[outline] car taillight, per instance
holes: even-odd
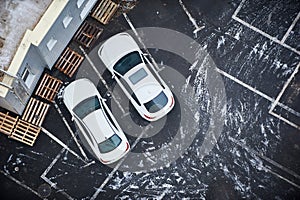
[[[171,99],[171,103],[170,107],[172,107],[174,103],[174,97],[172,95]]]
[[[130,147],[128,142],[126,142],[126,150],[125,150],[126,152],[129,148]]]
[[[148,119],[154,119],[156,117],[151,117],[147,115],[143,115]]]
[[[106,161],[102,159],[100,159],[102,163],[108,163],[110,161]]]

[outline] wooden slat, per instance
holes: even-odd
[[[43,122],[48,111],[50,105],[34,98],[31,98],[29,102],[26,107],[26,108],[22,117],[22,120],[26,121],[33,124],[37,126],[41,126]]]
[[[84,57],[79,54],[68,47],[67,47],[62,55],[59,59],[55,66],[57,69],[70,77],[72,77],[82,62],[84,58]]]
[[[35,94],[51,102],[53,102],[55,97],[59,90],[62,84],[62,81],[56,78],[55,78],[48,74],[44,74],[42,81],[41,81]]]
[[[88,48],[97,40],[103,31],[104,30],[100,28],[96,25],[85,21],[81,26],[80,28],[75,35],[74,38],[77,42],[83,45]]]
[[[99,2],[99,3],[94,10],[91,16],[100,22],[104,24],[107,24],[112,18],[116,12],[119,6],[117,4],[110,0],[103,0]]]
[[[21,142],[31,146],[34,144],[37,137],[38,136],[41,129],[41,128],[37,126],[20,119],[17,123],[12,134],[8,137],[14,139]]]
[[[14,129],[16,122],[17,124],[18,116],[17,117],[13,117],[9,116],[9,112],[5,113],[0,112],[0,132],[1,132],[7,135],[11,135],[12,131],[13,133],[13,127]]]

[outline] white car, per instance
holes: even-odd
[[[88,149],[90,153],[98,159],[104,164],[110,164],[120,159],[130,150],[130,146],[125,135],[106,104],[104,100],[100,95],[96,87],[90,80],[84,78],[82,79],[76,80],[66,86],[63,92],[63,101],[76,124],[80,128],[79,135],[84,146]]]
[[[133,38],[127,33],[120,33],[113,36],[104,42],[100,47],[98,51],[98,54],[108,70],[112,73],[112,76],[120,86],[123,91],[140,115],[140,116],[149,121],[154,121],[161,118],[171,111],[175,103],[173,95],[171,91],[156,71],[153,65],[143,53]]]

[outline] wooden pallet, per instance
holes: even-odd
[[[68,46],[60,57],[58,61],[55,66],[57,69],[70,77],[74,76],[73,75],[76,71],[79,66],[82,62],[84,58],[83,56],[82,56],[70,48]]]
[[[88,48],[94,44],[94,43],[99,37],[103,31],[103,29],[98,27],[97,25],[90,23],[85,21],[81,26],[80,28],[75,35],[75,37],[74,37],[76,41],[87,48]]]
[[[21,142],[31,146],[34,144],[36,139],[40,132],[41,128],[25,121],[20,119],[19,120],[16,125],[14,130],[10,136],[8,137],[14,139]]]
[[[26,121],[30,123],[39,127],[41,126],[43,122],[48,111],[50,105],[34,98],[30,98],[30,100],[26,108],[22,117],[22,120]]]
[[[93,11],[91,16],[100,22],[104,24],[106,24],[109,22],[116,12],[119,6],[117,4],[110,0],[104,0],[100,1]]]
[[[0,112],[0,132],[1,132],[7,135],[11,135],[11,133],[12,133],[16,123],[17,123],[18,119],[18,117],[13,117],[9,116],[9,112],[5,113]]]
[[[60,88],[62,84],[62,81],[58,79],[53,77],[50,75],[46,73],[43,77],[41,81],[35,94],[38,96],[51,102],[54,102],[54,99]]]

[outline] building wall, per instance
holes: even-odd
[[[85,16],[81,17],[81,13],[85,10],[87,6],[91,6],[90,10],[97,0],[73,0],[69,1],[67,5],[61,13],[42,41],[38,47],[50,70],[52,68],[58,58],[72,38],[82,23],[88,13]],[[78,2],[83,2],[79,7]],[[53,46],[52,49],[50,48],[51,46]]]
[[[46,34],[40,42],[33,44],[31,43],[21,63],[16,75],[18,78],[15,79],[12,85],[13,89],[9,91],[5,97],[0,97],[0,106],[20,115],[22,114],[45,68],[51,69],[78,29],[96,2],[98,0],[69,0],[64,8]],[[56,40],[56,43],[52,42]],[[52,43],[52,45],[48,45]]]

